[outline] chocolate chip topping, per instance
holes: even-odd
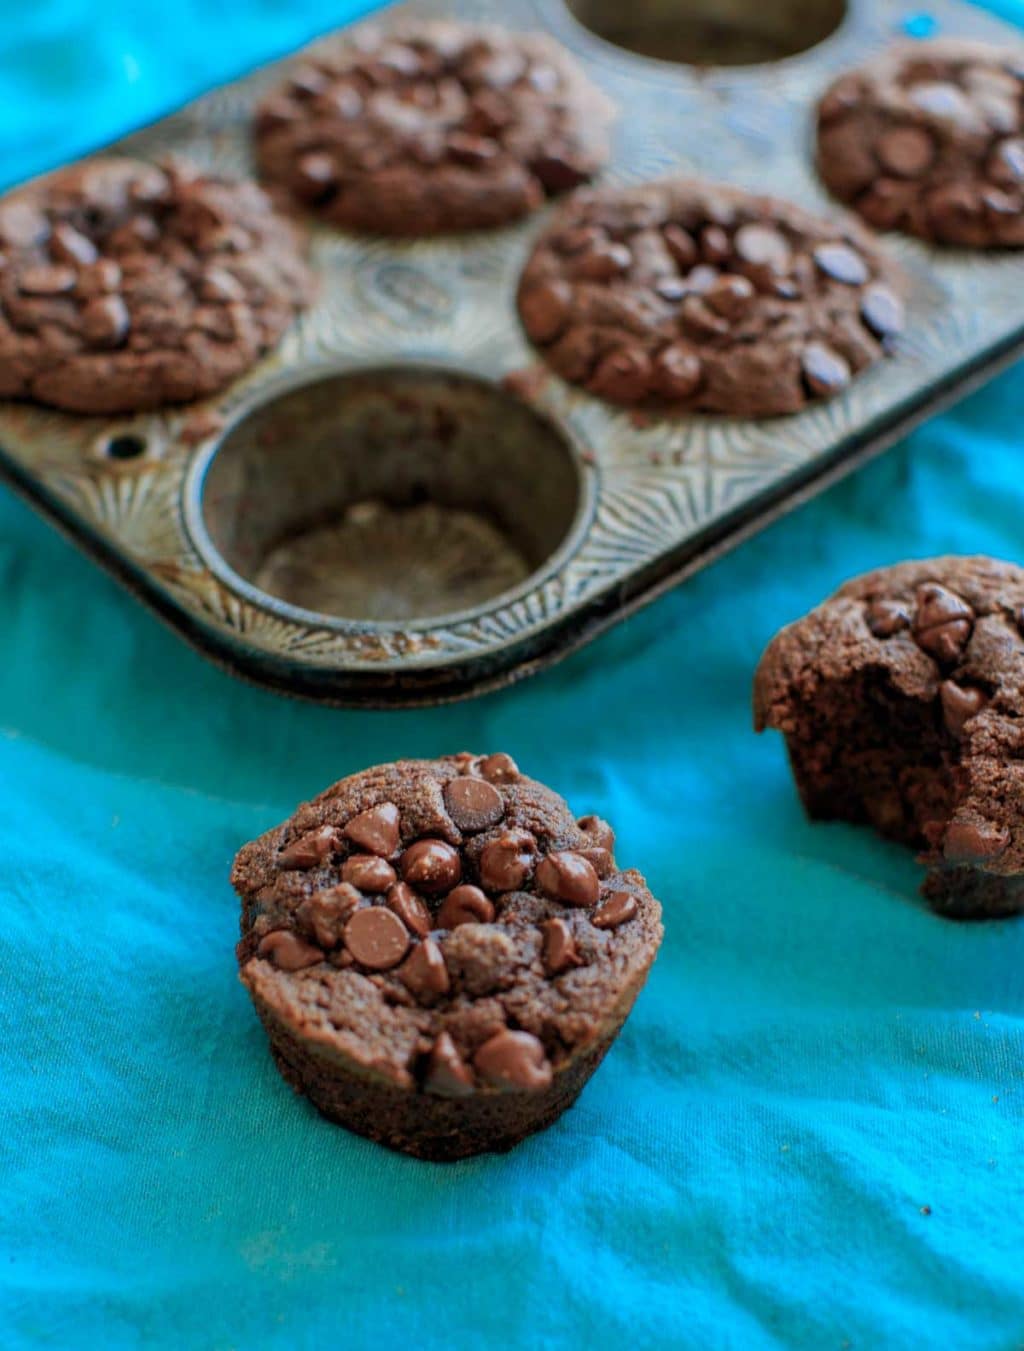
[[[318,45],[256,109],[256,154],[264,176],[283,185],[302,206],[337,224],[393,235],[417,235],[503,225],[536,209],[547,197],[577,186],[592,176],[607,158],[611,107],[559,45],[538,34],[514,34],[478,25],[410,20],[381,29],[365,26],[355,34]]]
[[[960,737],[967,722],[978,714],[987,702],[983,691],[976,688],[964,687],[948,679],[940,687],[940,696],[944,720],[947,730],[955,737]]]
[[[505,814],[502,796],[493,785],[485,780],[471,777],[462,777],[452,780],[445,788],[445,799],[449,813],[459,829],[467,833],[477,833],[497,824]]]
[[[638,906],[636,898],[631,892],[617,891],[610,894],[591,918],[591,922],[598,928],[607,929],[614,928],[634,918],[638,912]]]
[[[469,884],[465,884],[455,888],[447,895],[440,908],[437,915],[438,926],[445,929],[453,929],[464,923],[489,923],[495,916],[495,907],[480,888]]]
[[[214,393],[251,367],[278,339],[310,297],[311,278],[301,256],[299,235],[254,184],[225,180],[175,162],[162,168],[131,159],[103,158],[72,166],[15,192],[0,202],[0,398],[25,398],[77,412],[114,413],[153,408]]]
[[[427,839],[418,841],[405,850],[400,859],[399,866],[403,880],[412,886],[431,895],[447,893],[457,884],[461,875],[461,861],[458,852],[450,845],[440,840]]]
[[[474,1066],[483,1079],[499,1088],[511,1090],[535,1090],[545,1088],[551,1083],[552,1070],[541,1041],[534,1035],[524,1031],[504,1030],[494,1035],[478,1049],[474,1057]]]
[[[424,939],[431,930],[431,914],[421,898],[416,895],[412,888],[404,883],[397,883],[387,892],[386,903],[399,917],[410,932]]]
[[[355,911],[344,928],[344,943],[357,962],[371,970],[386,970],[398,964],[405,955],[409,945],[409,935],[404,925],[394,912],[382,906],[373,906]]]
[[[397,851],[400,841],[399,812],[394,803],[386,802],[358,814],[347,823],[343,831],[345,837],[367,852],[385,858],[391,858]]]
[[[549,976],[555,976],[567,970],[583,964],[583,959],[579,955],[573,934],[566,921],[559,917],[545,921],[541,926],[543,937],[543,959],[545,970]]]
[[[288,971],[297,971],[318,963],[323,960],[323,953],[317,948],[305,942],[294,933],[286,930],[276,930],[266,935],[260,942],[257,949],[258,955],[273,962],[276,967]]]
[[[902,230],[935,242],[978,247],[1022,246],[1024,237],[1024,65],[1012,49],[950,39],[897,45],[860,69],[843,75],[824,95],[818,109],[818,168],[828,188],[877,228]]]
[[[472,1093],[474,1089],[473,1076],[461,1057],[450,1035],[443,1031],[437,1038],[431,1051],[424,1085],[427,1091],[446,1097],[460,1097]]]
[[[539,890],[548,897],[574,907],[592,907],[600,895],[600,882],[592,864],[579,854],[569,851],[560,851],[545,855],[536,868],[536,880]]]
[[[809,399],[832,396],[882,353],[903,324],[902,278],[866,233],[816,218],[793,205],[695,181],[682,180],[577,193],[539,239],[521,276],[518,298],[520,316],[527,333],[559,374],[607,400],[620,404],[669,403],[700,411],[759,416],[798,411]]]
[[[373,894],[387,892],[397,880],[395,870],[384,859],[368,854],[356,854],[349,857],[342,866],[342,880],[362,891]]]
[[[241,850],[232,876],[246,903],[239,954],[244,979],[259,1003],[270,1003],[303,1040],[316,1029],[339,1053],[414,1089],[442,1095],[514,1087],[541,1091],[620,1014],[625,990],[649,961],[658,937],[657,908],[639,875],[617,870],[612,827],[596,816],[575,819],[559,797],[523,776],[508,755],[463,755],[446,760],[401,762],[356,774],[298,810],[291,822]],[[633,908],[619,916],[620,892]],[[315,972],[315,984],[303,985],[306,970]]]
[[[941,662],[950,663],[956,661],[970,636],[973,617],[972,609],[958,596],[939,583],[928,583],[918,588],[916,599],[916,610],[912,631],[917,644]]]

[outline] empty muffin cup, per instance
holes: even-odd
[[[846,0],[781,0],[767,5],[754,0],[633,0],[625,6],[620,0],[562,0],[578,23],[610,44],[644,57],[699,66],[737,66],[767,63],[791,57],[818,44],[833,33],[846,18]]]
[[[242,414],[196,468],[197,542],[212,568],[236,586],[319,618],[402,625],[470,612],[518,590],[556,562],[582,510],[582,479],[570,439],[525,403],[484,379],[424,365],[339,371],[291,388]]]

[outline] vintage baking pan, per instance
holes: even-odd
[[[22,404],[0,404],[0,465],[12,484],[194,644],[235,672],[292,694],[346,703],[390,706],[462,697],[499,686],[558,658],[892,441],[913,423],[995,372],[1024,346],[1024,255],[935,250],[911,240],[887,239],[912,281],[908,325],[894,357],[855,380],[842,396],[787,418],[757,422],[694,415],[644,424],[559,381],[516,378],[538,362],[517,324],[514,302],[517,275],[546,212],[508,229],[421,242],[400,242],[314,229],[311,258],[322,279],[318,302],[251,374],[204,404],[117,420],[69,416]],[[960,0],[936,0],[925,17],[895,0],[629,0],[463,0],[402,6],[406,12],[490,20],[517,29],[547,29],[569,47],[620,109],[609,181],[632,182],[673,172],[700,174],[831,210],[813,172],[809,149],[814,98],[836,73],[910,31],[1014,42],[1018,33]],[[250,173],[249,110],[289,62],[258,71],[117,144],[142,157],[176,152],[223,171]]]

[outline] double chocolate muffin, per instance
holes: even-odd
[[[571,1105],[617,1035],[647,975],[661,940],[660,908],[639,872],[617,868],[612,829],[595,816],[576,820],[561,797],[520,773],[508,754],[462,755],[431,761],[403,761],[366,770],[337,783],[238,854],[231,879],[243,902],[239,965],[282,1075],[327,1117],[392,1148],[431,1159],[454,1159],[489,1150],[504,1150],[552,1121]]]
[[[936,910],[953,917],[988,918],[1024,911],[1024,568],[982,557],[944,557],[900,564],[852,580],[813,612],[782,630],[765,650],[756,675],[754,700],[756,730],[772,727],[784,733],[798,789],[810,817],[870,823],[882,834],[917,849],[928,872],[921,890]]]
[[[819,218],[792,204],[694,180],[663,180],[628,189],[596,189],[575,194],[539,239],[520,278],[518,308],[526,332],[558,375],[613,403],[756,417],[797,412],[810,401],[840,393],[857,373],[880,358],[903,325],[902,277],[858,226]]]
[[[952,39],[900,44],[860,68],[840,77],[827,91],[818,107],[817,163],[822,178],[831,191],[879,229],[897,229],[938,243],[984,248],[1024,245],[1024,44],[1014,49]]]
[[[75,412],[112,414],[151,409],[212,394],[249,369],[275,344],[311,295],[312,283],[296,228],[277,213],[258,186],[203,173],[177,160],[160,166],[126,158],[105,157],[78,164],[36,181],[0,200],[0,398],[25,398]]]
[[[408,21],[383,28],[367,27],[313,50],[260,105],[256,117],[256,152],[264,178],[282,185],[299,204],[334,224],[391,235],[416,236],[504,225],[538,208],[547,197],[570,189],[592,177],[607,159],[611,105],[556,42],[542,35],[509,33],[497,28],[444,21]]]

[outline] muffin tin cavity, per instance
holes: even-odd
[[[550,565],[571,533],[581,505],[581,479],[572,448],[565,436],[526,404],[487,381],[440,368],[401,366],[335,372],[289,389],[244,413],[227,431],[200,472],[201,517],[212,568],[229,571],[278,602],[321,618],[408,624],[472,610],[521,587]]]
[[[787,58],[817,45],[838,29],[847,14],[846,0],[777,0],[769,5],[755,0],[653,0],[632,0],[627,5],[618,0],[563,0],[577,22],[608,43],[644,57],[698,66],[740,66],[768,63]]]

